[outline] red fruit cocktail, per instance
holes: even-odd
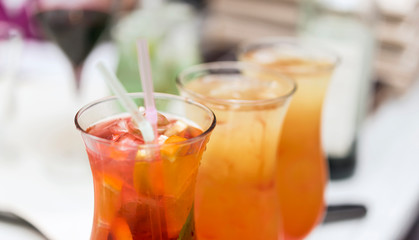
[[[75,119],[77,128],[81,131],[89,158],[94,182],[95,206],[91,239],[98,240],[115,240],[194,239],[193,206],[195,181],[199,164],[210,134],[215,125],[215,116],[209,109],[199,104],[180,97],[164,94],[155,94],[156,107],[159,112],[158,123],[158,137],[155,144],[145,144],[141,133],[129,116],[120,106],[117,99],[113,97],[106,98],[87,105],[78,112]],[[143,94],[129,94],[140,107],[144,105]]]

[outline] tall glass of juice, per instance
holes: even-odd
[[[155,94],[155,101],[158,112],[158,141],[153,144],[145,144],[141,133],[115,97],[108,97],[89,104],[81,109],[75,117],[76,127],[80,130],[85,144],[91,167],[94,182],[94,215],[91,240],[162,240],[193,239],[194,234],[193,208],[195,183],[199,164],[205,147],[216,121],[213,112],[203,105],[181,97],[165,94]],[[140,106],[144,106],[144,97],[142,93],[128,95]]]
[[[195,215],[197,235],[199,240],[230,240],[234,239],[247,240],[263,239],[268,240],[277,240],[280,233],[280,224],[277,194],[276,165],[276,156],[281,126],[284,117],[291,97],[296,88],[294,81],[274,71],[255,65],[237,62],[218,62],[194,66],[181,72],[177,81],[181,94],[204,104],[214,111],[217,118],[217,126],[214,130],[201,164],[197,179],[195,202]]]
[[[274,38],[260,40],[243,44],[240,49],[239,56],[240,61],[255,63],[268,68],[279,71],[291,77],[297,82],[298,88],[292,100],[284,122],[278,150],[277,176],[280,206],[280,211],[283,223],[285,239],[302,239],[321,221],[325,208],[324,193],[328,178],[328,171],[322,148],[320,131],[323,100],[335,66],[338,60],[334,54],[318,46],[313,46],[291,38]]]

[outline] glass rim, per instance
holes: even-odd
[[[176,84],[180,90],[184,91],[192,96],[205,102],[209,102],[219,104],[249,106],[261,105],[270,104],[286,100],[292,96],[296,92],[297,88],[297,84],[295,80],[279,71],[271,69],[252,63],[233,61],[220,61],[214,62],[200,64],[189,67],[180,72],[176,78]],[[286,81],[290,82],[290,90],[284,94],[274,98],[253,100],[231,99],[216,98],[212,97],[192,91],[186,88],[182,80],[186,78],[186,76],[192,73],[201,71],[214,69],[221,70],[235,69],[238,70],[245,69],[247,68],[255,69],[257,71],[266,72],[278,76]]]
[[[157,148],[163,146],[177,145],[181,145],[193,143],[209,135],[216,126],[216,117],[212,110],[206,106],[186,97],[163,93],[153,93],[155,98],[176,100],[191,104],[196,106],[207,112],[209,117],[211,115],[211,123],[202,133],[197,136],[182,141],[171,143],[151,143],[153,144],[146,143],[135,145],[130,145],[118,143],[111,140],[98,137],[87,132],[80,125],[78,121],[79,117],[86,111],[92,107],[105,102],[112,101],[119,101],[116,96],[109,96],[98,99],[87,104],[80,108],[77,112],[74,118],[74,122],[77,130],[78,130],[83,134],[99,142],[115,146],[122,146],[125,148],[134,148],[138,149],[151,148]],[[144,98],[144,92],[137,92],[135,93],[128,93],[128,97],[140,98]]]
[[[239,44],[236,51],[236,55],[239,60],[241,60],[244,54],[254,50],[265,48],[268,46],[289,46],[293,49],[300,49],[307,53],[318,53],[322,56],[324,56],[328,59],[330,59],[331,64],[330,66],[326,66],[311,68],[308,70],[289,70],[286,72],[297,73],[307,73],[323,71],[328,71],[332,70],[341,63],[341,57],[334,51],[328,48],[323,46],[325,44],[318,44],[313,41],[309,41],[296,37],[285,37],[275,36],[273,37],[268,37],[256,39],[245,41]],[[277,71],[283,72],[281,69]]]

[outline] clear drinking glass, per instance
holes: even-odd
[[[81,132],[89,158],[94,181],[95,204],[93,225],[91,239],[97,240],[106,239],[130,239],[134,240],[181,239],[187,235],[193,234],[193,213],[194,191],[196,177],[201,158],[207,142],[216,122],[214,114],[207,108],[200,104],[178,96],[163,94],[155,94],[156,109],[171,120],[181,120],[183,125],[178,121],[180,127],[184,127],[183,137],[176,135],[172,135],[163,142],[156,144],[138,144],[135,135],[124,131],[122,118],[129,116],[120,106],[118,100],[114,97],[105,98],[92,103],[82,108],[75,117],[76,126]],[[92,131],[98,132],[115,131],[112,135],[112,140],[92,135]],[[129,95],[140,106],[144,106],[143,93]],[[114,125],[112,121],[120,122]],[[194,137],[185,137],[189,134]]]
[[[287,38],[272,38],[246,43],[241,46],[238,54],[241,61],[255,63],[283,73],[293,78],[297,82],[298,88],[290,104],[289,110],[284,121],[282,134],[279,145],[277,171],[277,177],[279,193],[280,211],[282,217],[285,239],[302,239],[321,221],[325,208],[324,194],[328,178],[328,171],[321,143],[321,120],[323,100],[327,89],[328,84],[338,59],[334,54],[320,46],[307,44],[297,39]]]
[[[324,0],[306,0],[301,2],[301,10],[299,16],[300,21],[299,28],[299,37],[324,44],[340,55],[340,64],[335,70],[324,104],[323,117],[323,145],[328,161],[330,169],[330,176],[331,180],[348,178],[354,174],[357,163],[359,142],[358,135],[372,102],[372,91],[375,65],[376,39],[378,9],[374,0],[358,0],[346,1]],[[389,71],[395,71],[395,67]]]
[[[209,142],[200,167],[197,180],[195,200],[195,215],[197,235],[199,240],[214,239],[221,240],[242,239],[240,240],[253,239],[277,240],[280,233],[280,224],[277,194],[276,167],[276,156],[281,127],[290,99],[296,88],[295,83],[291,79],[276,72],[255,65],[237,62],[218,62],[194,66],[182,71],[177,80],[177,84],[181,94],[204,104],[214,111],[217,118],[217,125]]]

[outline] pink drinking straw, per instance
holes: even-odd
[[[151,67],[147,41],[144,39],[139,39],[137,42],[137,48],[139,69],[142,86],[144,94],[145,108],[146,118],[151,124],[153,129],[154,135],[154,143],[158,143],[157,124],[157,113],[153,93],[153,85]],[[162,214],[159,208],[154,209],[150,209],[150,217],[151,225],[155,227],[152,228],[152,233],[153,239],[158,240],[162,240],[163,238],[162,234],[161,217]],[[158,172],[163,176],[163,170],[160,165],[152,165],[153,171]],[[153,196],[156,197],[156,201],[158,196]],[[158,151],[156,154],[158,155]]]
[[[155,106],[154,98],[153,93],[154,92],[153,85],[152,77],[150,60],[147,40],[143,39],[139,39],[137,42],[137,46],[138,58],[139,69],[144,95],[145,106],[146,118],[151,124],[153,128],[155,139],[154,141],[156,142],[158,137],[157,132],[157,112]]]

